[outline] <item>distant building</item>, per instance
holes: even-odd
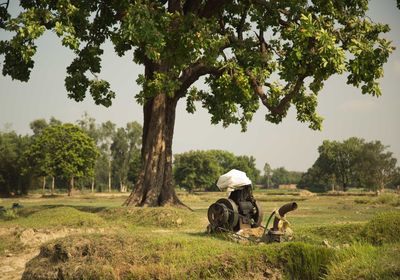
[[[282,184],[278,186],[278,189],[287,190],[292,190],[297,189],[297,184]]]

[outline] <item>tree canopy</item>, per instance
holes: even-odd
[[[29,177],[25,171],[28,168],[28,164],[24,155],[24,152],[30,144],[30,139],[27,137],[18,135],[14,132],[7,132],[0,131],[0,196],[7,196],[11,193],[20,194],[27,194],[29,183]]]
[[[53,30],[62,40],[62,44],[75,51],[76,57],[68,68],[65,84],[71,98],[80,101],[84,99],[88,90],[97,104],[109,106],[115,94],[107,81],[98,79],[101,68],[102,45],[109,39],[120,56],[133,49],[135,63],[156,65],[165,64],[169,71],[156,70],[151,77],[140,76],[137,81],[144,88],[137,96],[138,101],[143,103],[157,92],[163,92],[172,96],[176,94],[188,95],[188,111],[194,111],[194,101],[199,99],[212,115],[212,122],[240,123],[244,128],[257,108],[259,98],[268,109],[267,120],[278,123],[286,114],[290,104],[296,105],[299,120],[309,122],[311,127],[319,129],[321,121],[315,111],[317,103],[316,96],[323,86],[325,80],[335,73],[348,73],[348,83],[362,88],[362,92],[380,96],[380,91],[377,81],[383,74],[382,66],[393,49],[387,39],[381,38],[380,34],[389,31],[388,25],[375,23],[366,16],[369,1],[266,1],[260,0],[238,1],[149,1],[80,1],[74,0],[52,1],[21,1],[23,12],[13,19],[3,10],[1,27],[16,34],[11,40],[0,42],[0,53],[5,55],[3,74],[22,81],[27,81],[34,64],[33,57],[36,51],[35,41],[47,30]],[[187,91],[195,79],[206,74],[210,75],[206,80],[210,91],[198,91],[194,87]],[[278,73],[278,81],[270,81],[272,73]]]
[[[266,120],[278,124],[286,115],[291,106],[295,107],[299,121],[308,123],[312,129],[321,129],[322,118],[317,114],[317,96],[327,79],[334,74],[346,74],[348,84],[361,88],[362,94],[381,95],[378,80],[383,74],[383,66],[393,49],[389,41],[380,35],[390,30],[387,25],[373,22],[366,14],[368,7],[368,0],[302,1],[285,0],[279,1],[255,0],[236,1],[216,0],[166,0],[112,1],[96,0],[88,1],[80,0],[44,1],[26,0],[20,2],[23,12],[12,18],[2,6],[0,27],[14,35],[12,39],[0,42],[0,54],[4,54],[3,74],[21,81],[27,81],[34,64],[35,42],[47,30],[51,30],[60,37],[63,45],[71,49],[76,56],[68,68],[65,84],[69,97],[81,102],[89,92],[96,104],[110,106],[115,95],[107,81],[99,78],[104,43],[111,41],[119,57],[132,52],[134,63],[144,65],[145,71],[135,80],[143,88],[136,96],[137,101],[143,105],[144,113],[142,156],[142,168],[135,191],[126,204],[155,206],[179,202],[172,187],[172,143],[177,101],[185,97],[188,111],[194,113],[197,101],[210,112],[212,123],[239,124],[244,130],[261,103],[266,109]],[[193,85],[202,75],[208,88],[199,90]]]
[[[391,152],[386,150],[389,148],[378,141],[367,142],[363,139],[353,137],[341,142],[325,140],[322,145],[318,148],[319,156],[313,165],[303,176],[300,183],[301,186],[322,190],[327,190],[339,185],[340,189],[346,190],[350,187],[361,187],[372,190],[382,189],[386,186],[395,181],[396,177],[399,173],[399,169],[397,166],[397,161]]]
[[[126,191],[129,176],[133,176],[133,182],[138,175],[140,165],[135,164],[140,156],[141,138],[142,129],[141,125],[136,122],[132,122],[127,124],[126,128],[119,128],[116,132],[113,137],[113,143],[111,144],[112,166],[114,172],[120,185],[120,191]]]
[[[207,151],[191,151],[175,155],[174,166],[174,178],[176,185],[189,191],[205,191],[217,190],[215,183],[221,175],[233,169],[237,169],[245,172],[252,182],[257,184],[260,171],[256,168],[254,156],[235,156],[234,154],[227,151],[217,150],[209,150]]]
[[[38,166],[42,175],[53,176],[58,176],[67,179],[71,179],[81,177],[85,175],[89,176],[93,175],[95,161],[98,154],[94,141],[75,125],[69,124],[47,126],[33,140],[27,156],[34,162],[33,166]],[[70,187],[73,188],[73,180]],[[68,190],[70,195],[71,189]]]
[[[96,123],[96,120],[86,113],[77,121],[78,127],[71,124],[63,125],[61,121],[52,117],[48,120],[44,119],[33,120],[29,125],[34,135],[20,135],[8,128],[0,131],[0,196],[9,196],[13,194],[23,195],[40,188],[46,194],[46,188],[51,187],[51,195],[55,191],[67,188],[71,178],[57,166],[56,157],[69,163],[76,164],[69,157],[65,156],[66,150],[71,149],[69,154],[74,154],[78,157],[92,156],[93,160],[80,159],[80,164],[85,165],[79,169],[85,171],[74,176],[74,184],[76,189],[83,190],[91,187],[91,192],[117,189],[124,191],[131,189],[138,176],[140,169],[140,139],[142,128],[137,122],[130,122],[124,127],[117,128],[112,122]],[[78,137],[74,145],[81,145],[83,150],[95,144],[95,157],[92,150],[86,155],[77,152],[75,148],[64,148],[63,145],[67,145],[66,139],[73,134]],[[78,131],[66,131],[65,126],[71,126]],[[108,155],[109,144],[112,148]],[[94,160],[95,166],[91,167]],[[89,171],[93,168],[93,172]]]

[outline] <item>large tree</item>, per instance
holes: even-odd
[[[309,123],[312,129],[320,129],[322,118],[316,114],[317,96],[325,82],[332,75],[345,72],[348,76],[347,83],[361,88],[363,93],[379,96],[380,90],[377,81],[383,74],[382,66],[387,60],[392,48],[387,40],[380,37],[390,27],[372,21],[366,14],[368,7],[368,0],[337,0],[333,1],[307,0],[283,0],[279,1],[257,0],[230,1],[224,0],[142,0],[130,1],[80,0],[21,0],[22,13],[13,18],[2,9],[0,27],[15,34],[12,39],[0,42],[0,54],[4,54],[3,74],[22,81],[27,81],[34,64],[33,57],[36,51],[35,41],[47,30],[53,30],[62,40],[62,44],[73,50],[76,56],[68,68],[65,84],[71,98],[81,102],[89,91],[96,104],[110,106],[115,94],[107,81],[97,78],[101,68],[102,45],[110,40],[119,56],[133,52],[134,63],[144,65],[144,74],[139,76],[137,81],[143,88],[136,96],[143,108],[142,167],[139,178],[131,195],[125,205],[153,206],[179,203],[172,184],[172,144],[177,103],[185,97],[188,112],[195,112],[195,101],[200,101],[212,116],[212,123],[221,123],[225,126],[239,122],[244,130],[261,103],[266,109],[266,120],[278,124],[286,115],[290,106],[295,105],[298,121]],[[207,90],[198,90],[192,85],[203,75],[208,86]]]

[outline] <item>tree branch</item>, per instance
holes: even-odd
[[[175,97],[177,99],[184,97],[186,95],[187,91],[192,84],[197,81],[200,77],[208,74],[217,75],[221,75],[223,71],[222,69],[212,66],[208,66],[201,62],[196,62],[183,71],[182,75],[180,76],[179,81],[181,85],[178,91],[176,92]]]
[[[168,12],[173,13],[177,11],[180,12],[182,12],[181,1],[179,0],[168,0]]]
[[[201,17],[206,18],[210,18],[215,15],[218,15],[223,6],[232,0],[208,0],[205,4],[203,8],[199,13],[198,15]]]
[[[295,83],[288,83],[284,89],[287,93],[280,101],[277,106],[271,106],[268,101],[268,96],[264,91],[260,82],[254,76],[249,69],[246,72],[246,73],[250,79],[250,82],[254,92],[260,99],[263,105],[274,115],[280,115],[284,113],[287,109],[290,103],[293,99],[299,92],[307,75],[299,75]]]
[[[247,3],[244,9],[244,10],[241,15],[240,21],[236,30],[238,35],[239,40],[243,40],[243,31],[244,25],[246,21],[246,19],[249,9],[249,3]]]
[[[250,0],[251,3],[256,5],[260,5],[261,6],[269,12],[271,13],[270,3],[264,0]],[[290,23],[284,20],[279,17],[279,24],[284,27],[288,27]],[[290,12],[287,10],[282,9],[278,9],[278,12],[283,15],[288,16],[290,15]]]
[[[197,12],[201,5],[201,1],[197,0],[186,0],[183,6],[183,10],[184,14],[187,14],[191,12],[196,13],[198,13]]]

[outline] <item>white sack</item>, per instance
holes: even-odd
[[[232,169],[232,170],[220,176],[217,182],[217,187],[222,191],[226,190],[229,192],[239,189],[240,189],[244,186],[252,184],[250,179],[247,177],[246,173],[235,169]]]

